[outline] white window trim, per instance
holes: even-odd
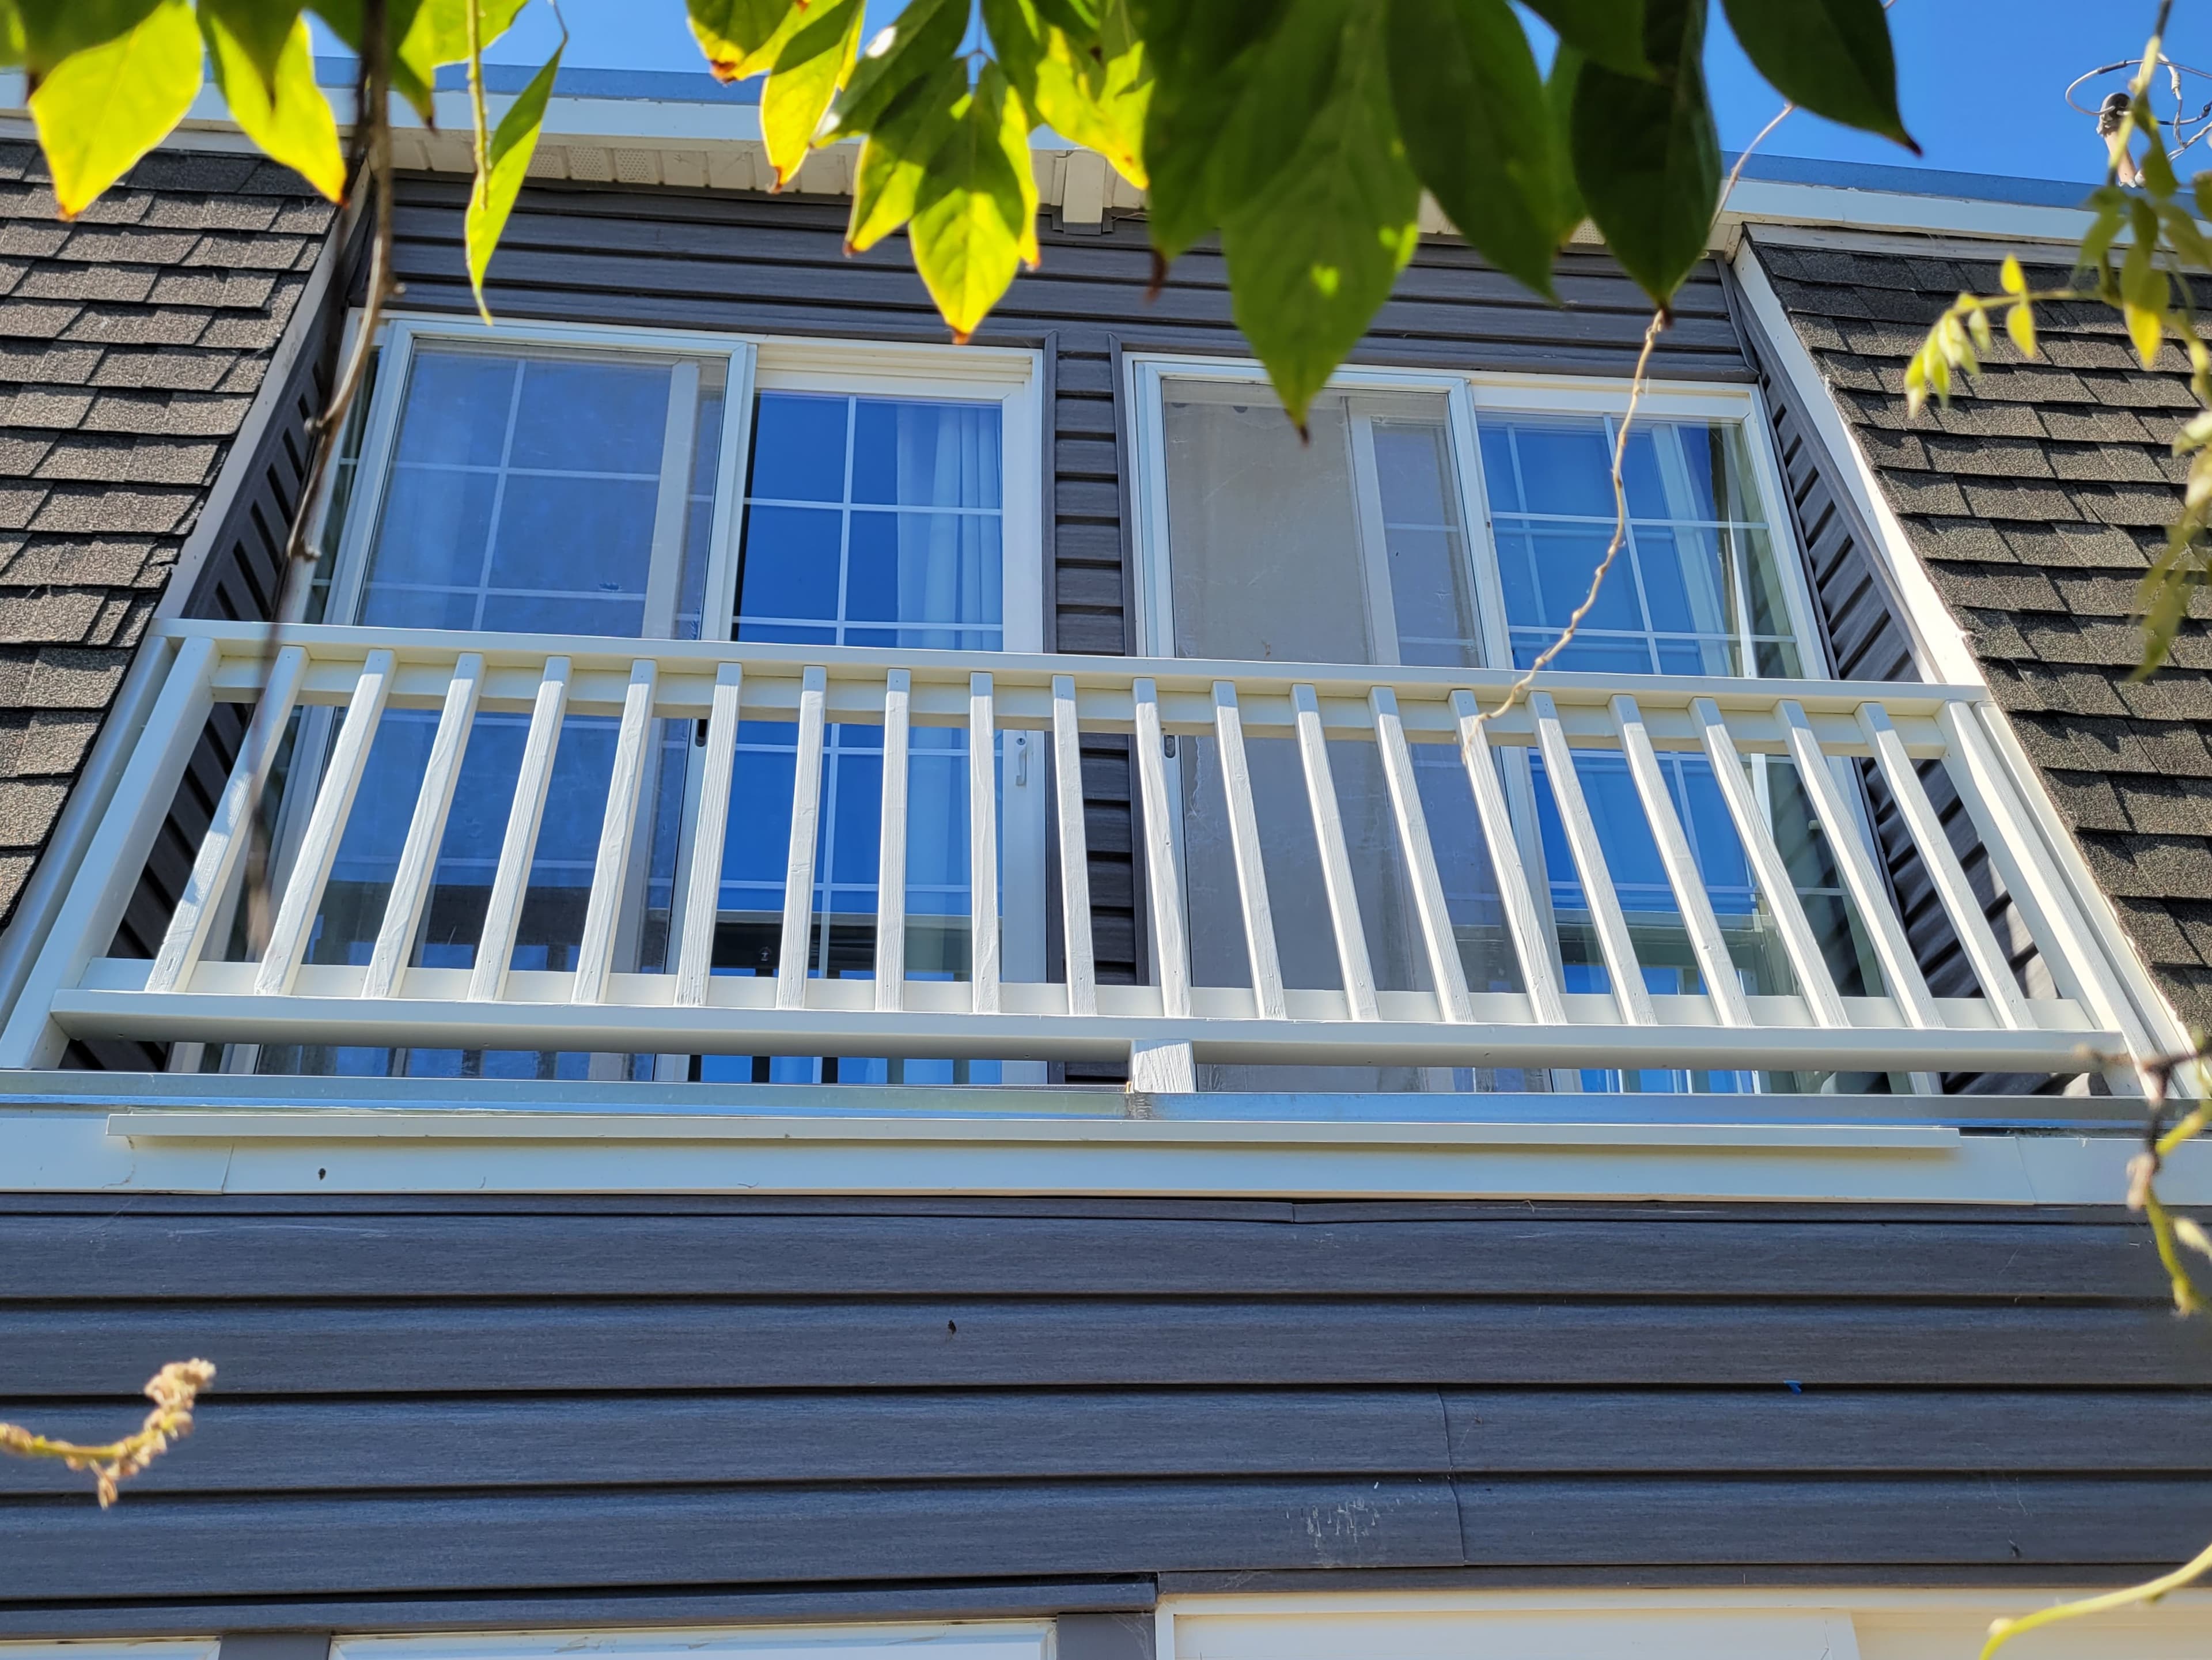
[[[1928,1590],[1839,1586],[1735,1590],[1424,1591],[1163,1597],[1155,1612],[1158,1660],[1544,1660],[1567,1654],[1583,1660],[1891,1660],[1936,1652],[1972,1655],[1991,1621],[2088,1593],[2090,1590],[2032,1586]],[[2119,1651],[2154,1660],[2201,1654],[2212,1633],[2212,1593],[2196,1590],[2110,1614],[2046,1629],[2022,1646],[2041,1660],[2104,1660]]]
[[[1054,1660],[1056,1630],[1052,1621],[979,1621],[939,1624],[865,1624],[748,1627],[682,1627],[353,1637],[340,1637],[331,1645],[331,1660],[567,1660],[586,1655],[599,1660],[895,1660],[895,1657],[917,1657],[919,1660]]]
[[[702,640],[729,641],[734,630],[754,398],[762,391],[802,391],[999,402],[1001,409],[1001,651],[1036,654],[1045,650],[1043,354],[1038,350],[757,335],[599,325],[503,321],[492,329],[465,315],[390,313],[380,326],[380,358],[344,524],[331,562],[327,617],[350,622],[358,608],[371,547],[385,508],[413,353],[422,342],[496,350],[536,346],[672,356],[725,363],[724,417],[701,625]],[[1047,975],[1047,817],[1043,777],[1031,733],[1008,733],[1003,758],[1002,915],[1032,919],[1032,927],[1006,929],[1001,946],[1006,980],[1042,982]],[[276,837],[279,883],[313,805],[307,792],[295,792],[282,812]],[[335,711],[312,709],[301,743],[319,751],[328,741]],[[317,506],[313,545],[324,545],[336,470]],[[1012,1063],[1008,1082],[1043,1082],[1042,1063]],[[692,843],[687,834],[680,843],[675,891],[687,885]],[[252,1067],[250,1045],[233,1052],[232,1070]],[[305,587],[294,598],[295,614],[307,602]]]

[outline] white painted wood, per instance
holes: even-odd
[[[204,952],[226,892],[251,840],[252,817],[262,794],[305,672],[307,658],[304,649],[295,645],[280,649],[195,860],[193,867],[149,973],[148,990],[161,991],[184,988]]]
[[[1285,1013],[1285,991],[1258,830],[1240,709],[1233,681],[1217,680],[1213,687],[1216,734],[1256,1012],[1261,1018],[1279,1018]]]
[[[693,469],[702,367],[696,358],[682,358],[672,366],[641,635],[650,640],[672,636],[685,549],[690,478]]]
[[[2033,1022],[2008,957],[1995,934],[1896,728],[1879,705],[1870,702],[1862,706],[1858,721],[1967,957],[2002,1025],[2017,1030]]]
[[[1819,1025],[1838,1028],[1848,1023],[1840,995],[1767,819],[1746,774],[1743,760],[1721,709],[1711,697],[1698,697],[1691,705],[1707,756],[1754,875],[1774,921],[1802,997]]]
[[[1891,906],[1887,888],[1858,830],[1858,818],[1844,798],[1802,706],[1786,697],[1777,703],[1790,755],[1840,873],[1873,944],[1889,994],[1914,1027],[1930,1027],[1942,1024],[1900,923]]]
[[[294,861],[255,979],[257,995],[280,995],[289,992],[299,969],[390,692],[396,660],[392,651],[382,649],[369,654],[356,686],[319,786],[297,856]]]
[[[713,691],[703,757],[699,765],[690,875],[679,941],[673,1000],[678,1006],[702,1007],[707,1000],[717,921],[737,733],[741,714],[743,665],[726,662],[718,671]]]
[[[1194,1054],[1191,1043],[1181,1042],[1156,1042],[1139,1040],[1130,1046],[1128,1091],[1132,1093],[1189,1094],[1197,1091]]]
[[[90,961],[106,950],[135,888],[135,873],[142,869],[212,707],[210,684],[218,654],[212,640],[187,640],[183,643],[73,882],[0,1036],[0,1068],[52,1067],[61,1060],[68,1038],[47,1017],[52,999],[63,988],[75,985]]]
[[[978,1013],[995,1013],[1000,1006],[1000,925],[999,899],[996,744],[992,675],[981,672],[970,673],[969,695],[969,860],[971,903],[970,987],[973,1009]]]
[[[650,770],[652,719],[659,670],[653,660],[641,659],[635,664],[620,724],[585,923],[579,948],[572,1001],[580,1004],[602,1001],[612,967],[646,779]]]
[[[826,670],[812,666],[803,672],[796,727],[794,779],[791,806],[775,994],[778,1008],[804,1007],[811,960],[811,930],[817,847],[819,832],[826,723]]]
[[[875,999],[878,1010],[896,1011],[902,1006],[905,981],[907,846],[911,673],[906,669],[892,669],[885,678],[875,971]]]
[[[1450,702],[1459,731],[1462,757],[1525,987],[1536,1019],[1547,1024],[1566,1018],[1548,933],[1539,909],[1533,877],[1524,862],[1475,695],[1465,690],[1454,691]]]
[[[1395,694],[1388,687],[1376,687],[1369,694],[1380,753],[1441,1011],[1447,1020],[1463,1023],[1474,1018],[1463,965],[1430,836]]]
[[[1359,1020],[1376,1018],[1376,988],[1328,757],[1316,690],[1312,684],[1300,683],[1291,689],[1297,735],[1350,1018]]]
[[[481,653],[467,652],[458,659],[447,689],[409,830],[399,857],[363,988],[364,997],[394,995],[410,959],[434,883],[435,867],[468,740],[471,733],[484,677],[484,660]]]
[[[1739,976],[1636,700],[1624,694],[1613,697],[1611,706],[1622,740],[1623,750],[1676,898],[1706,989],[1722,1024],[1736,1027],[1751,1024],[1751,1017]]]
[[[565,711],[571,671],[570,659],[555,656],[545,663],[535,699],[508,819],[469,984],[468,1000],[479,1002],[499,1000],[505,988]]]
[[[1171,1017],[1187,1015],[1191,1009],[1188,939],[1175,829],[1164,766],[1164,742],[1156,680],[1140,677],[1132,685],[1135,751],[1142,807],[1142,846],[1149,896],[1153,964],[1164,1012]]]
[[[1655,1019],[1651,1000],[1583,792],[1555,702],[1549,691],[1534,691],[1528,696],[1545,769],[1606,964],[1614,1002],[1624,1022],[1647,1026]]]
[[[1096,975],[1079,715],[1073,678],[1061,674],[1052,680],[1054,762],[1068,1012],[1078,1017],[1097,1013]]]

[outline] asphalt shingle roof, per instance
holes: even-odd
[[[1938,591],[1964,629],[1986,675],[2142,957],[2185,1022],[2212,1026],[2212,595],[2202,596],[2168,665],[2147,684],[2127,684],[2142,650],[2133,614],[2137,583],[2179,505],[2179,468],[2167,446],[2191,399],[2178,350],[2148,373],[2133,360],[2118,317],[2099,305],[2041,307],[2042,360],[2025,362],[2002,340],[1990,367],[1949,408],[1907,417],[1903,372],[1925,328],[1960,291],[1997,292],[1995,262],[1787,246],[1753,236],[1756,251],[1796,332],[1828,383]],[[2030,271],[2036,286],[2059,286],[2064,272]]]
[[[0,142],[0,924],[4,924],[63,805],[305,286],[333,212],[297,175],[249,155],[157,152],[72,224],[58,222],[43,161],[33,145]]]

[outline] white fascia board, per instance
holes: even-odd
[[[1770,222],[1866,231],[2044,242],[2080,242],[2094,216],[2081,209],[1743,178],[1738,181],[1718,222],[1716,243],[1733,244],[1733,227]]]
[[[82,1102],[0,1110],[0,1191],[235,1193],[756,1193],[1560,1199],[1982,1204],[2115,1204],[2125,1192],[2135,1135],[1965,1135],[1936,1125],[1692,1125],[1184,1122],[1102,1116],[1091,1119],[731,1116],[680,1119],[533,1112],[128,1110],[112,1113]],[[2167,1164],[2166,1194],[2176,1203],[2212,1202],[2212,1147],[2190,1144]]]

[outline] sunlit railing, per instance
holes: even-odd
[[[2040,843],[2030,805],[1984,727],[1978,690],[1915,685],[1556,675],[1499,719],[1478,719],[1508,679],[1499,673],[293,629],[273,655],[258,626],[169,623],[167,678],[0,1046],[0,1064],[53,1065],[68,1038],[578,1052],[1129,1060],[1139,1086],[1190,1088],[1194,1062],[1886,1073],[2085,1071],[2085,1049],[2114,1050],[2124,998]],[[711,971],[739,720],[793,723],[797,761],[778,967],[757,978]],[[380,719],[391,709],[437,710],[437,730],[370,960],[351,966],[304,960]],[[807,970],[825,727],[838,721],[881,727],[884,763],[873,978],[811,977]],[[967,732],[971,945],[966,980],[910,978],[902,966],[908,733],[930,725]],[[509,966],[563,719],[582,714],[619,721],[593,880],[573,972]],[[420,967],[410,961],[473,719],[495,710],[529,715],[528,736],[472,968]],[[995,736],[1046,734],[1065,970],[1051,982],[1013,983],[1001,973]],[[1153,984],[1102,985],[1095,968],[1079,744],[1093,733],[1131,739]],[[1245,748],[1262,738],[1296,744],[1341,980],[1336,990],[1284,983]],[[343,708],[258,961],[219,961],[216,924],[241,879],[249,823],[279,731],[296,706]],[[702,721],[687,884],[673,896],[669,972],[620,971],[614,946],[659,720]],[[214,702],[258,702],[257,714],[158,952],[150,961],[104,955]],[[1651,993],[1570,751],[1620,753],[1649,821],[1704,990]],[[1169,738],[1205,738],[1218,756],[1249,984],[1192,984]],[[1668,751],[1707,757],[1796,986],[1787,996],[1746,993],[1661,770]],[[1376,745],[1428,990],[1377,989],[1331,768],[1350,745]],[[1840,994],[1742,759],[1759,753],[1793,762],[1880,970],[1883,996]],[[1423,745],[1452,746],[1466,787],[1452,807],[1480,824],[1521,990],[1470,989],[1413,756]],[[1872,757],[1981,986],[1978,998],[1931,996],[1832,757]],[[1570,991],[1492,751],[1534,749],[1552,792],[1610,990]],[[1942,761],[2034,935],[2062,996],[2026,997],[1915,770]]]

